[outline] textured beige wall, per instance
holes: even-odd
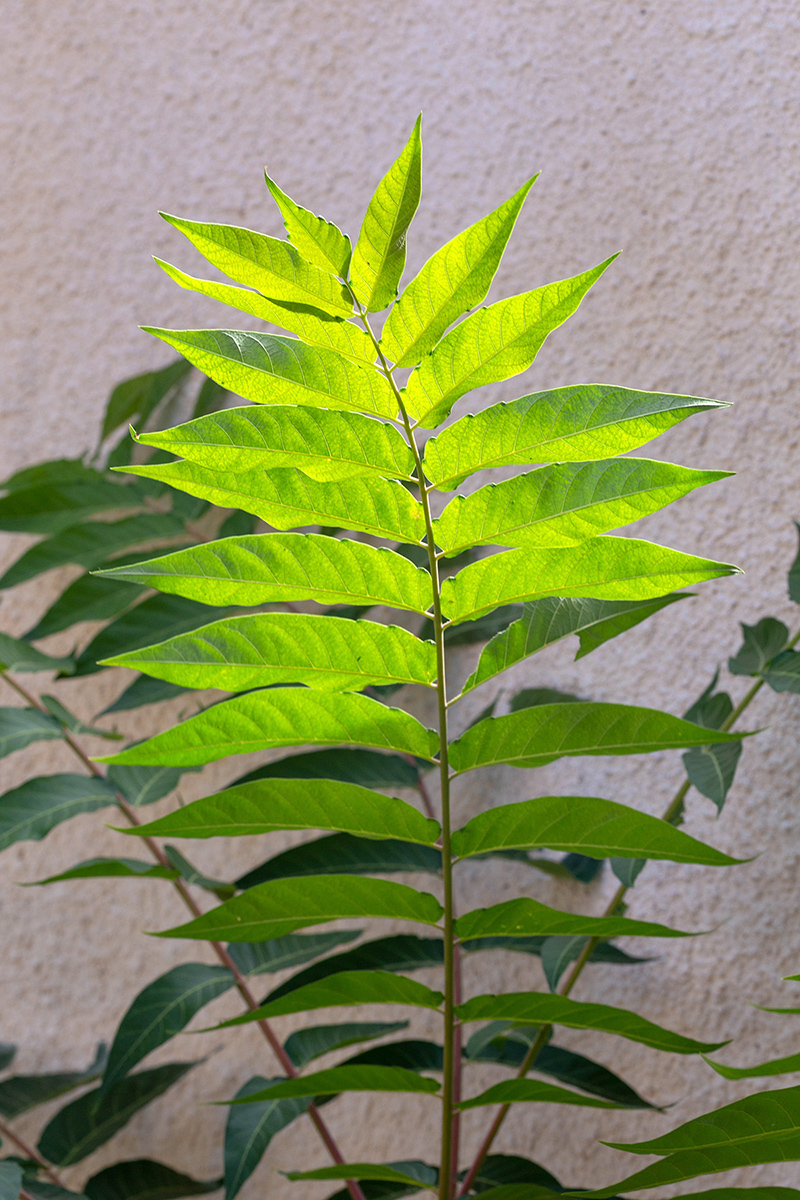
[[[739,475],[649,520],[646,535],[743,565],[747,576],[721,582],[574,667],[564,646],[503,681],[554,684],[603,700],[637,700],[681,713],[736,642],[735,621],[771,612],[797,622],[784,597],[798,482],[798,12],[788,0],[449,0],[348,0],[235,0],[197,1],[5,0],[2,68],[3,389],[0,398],[0,471],[91,446],[106,393],[118,378],[166,360],[161,347],[136,330],[139,323],[224,323],[212,306],[178,291],[148,260],[153,252],[193,268],[191,251],[156,217],[156,209],[280,230],[260,176],[264,162],[288,192],[355,232],[370,189],[399,149],[420,107],[425,111],[425,195],[411,238],[411,265],[508,195],[533,169],[543,169],[492,295],[498,298],[572,273],[623,247],[625,253],[524,379],[497,394],[594,379],[735,400],[733,411],[687,422],[653,451],[688,464],[735,469]],[[720,927],[712,936],[668,947],[658,960],[631,971],[595,966],[580,983],[579,997],[622,1004],[697,1036],[738,1038],[728,1061],[749,1062],[796,1049],[793,1020],[757,1013],[747,1002],[788,1003],[794,995],[779,977],[800,968],[797,913],[799,701],[764,695],[750,724],[768,727],[747,749],[724,818],[715,825],[710,804],[693,795],[688,829],[735,853],[762,856],[728,873],[652,865],[635,891],[632,914],[691,928]],[[178,920],[171,895],[136,883],[69,885],[23,893],[13,884],[119,844],[90,816],[57,830],[44,845],[23,844],[3,856],[3,1038],[20,1040],[23,1070],[84,1063],[96,1039],[110,1035],[133,989],[196,950],[138,935]],[[594,1141],[643,1137],[750,1089],[722,1082],[703,1064],[576,1033],[559,1040],[594,1052],[659,1102],[684,1101],[666,1117],[523,1109],[507,1124],[497,1147],[539,1157],[569,1184],[613,1179],[631,1162]],[[164,1099],[140,1116],[104,1151],[104,1159],[159,1155],[199,1175],[219,1170],[222,1111],[195,1102],[229,1095],[245,1070],[271,1071],[257,1035],[242,1030],[176,1091],[186,1108]],[[677,754],[638,760],[578,760],[529,776],[498,768],[458,799],[459,814],[473,812],[481,801],[559,789],[616,796],[658,813],[682,776]],[[326,1110],[349,1158],[433,1155],[433,1107],[361,1097]],[[601,907],[609,879],[584,893],[480,863],[466,879],[496,900],[523,886],[554,904]],[[272,1169],[325,1160],[309,1128],[300,1124],[276,1143],[242,1197],[297,1195]],[[538,963],[489,955],[471,991],[540,984]],[[3,599],[3,627],[23,629],[44,598],[37,584]],[[16,771],[71,769],[61,751],[32,748],[8,765]],[[796,1165],[719,1176],[715,1183],[798,1183]],[[218,1038],[175,1042],[161,1058],[216,1051]],[[209,846],[198,859],[229,872],[223,848]],[[88,715],[100,705],[66,685],[64,692]],[[258,851],[237,846],[236,862],[254,861]],[[475,1141],[480,1122],[471,1115],[466,1140]]]

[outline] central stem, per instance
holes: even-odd
[[[437,665],[437,695],[441,802],[440,807],[444,921],[444,1040],[439,1200],[453,1200],[458,1160],[458,1114],[454,1107],[459,1091],[460,1057],[455,1014],[457,981],[452,857],[451,844],[450,777],[449,767],[444,624],[442,617],[438,562],[435,546],[429,489],[425,480],[421,457],[401,393],[393,377],[392,370],[361,306],[356,302],[358,315],[374,346],[382,373],[392,387],[413,457],[425,523],[428,561],[432,588],[432,616]]]

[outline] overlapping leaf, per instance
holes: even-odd
[[[551,597],[525,604],[520,617],[492,637],[482,652],[476,669],[464,684],[463,693],[468,691],[547,646],[571,634],[577,634],[580,640],[577,660],[608,640],[621,634],[665,607],[689,597],[692,593],[676,593],[646,601],[616,601]]]
[[[355,972],[360,975],[365,972],[371,977],[373,973],[404,972],[442,966],[444,961],[443,941],[439,938],[402,934],[374,940],[352,949],[313,964],[272,990],[266,998],[265,1003],[287,996],[292,992],[326,979],[333,975]]]
[[[314,744],[328,745],[342,742],[387,749],[431,759],[438,748],[438,737],[403,710],[391,708],[367,697],[355,693],[332,694],[304,688],[287,687],[250,693],[215,705],[178,726],[117,754],[98,760],[118,764],[194,766],[211,762],[230,755],[283,746]]]
[[[476,471],[508,465],[607,459],[637,449],[692,414],[728,407],[724,402],[693,397],[644,392],[610,385],[578,385],[528,395],[508,403],[499,403],[479,413],[466,415],[426,443],[424,464],[426,476],[441,490],[451,490]]]
[[[469,939],[499,936],[589,937],[612,938],[622,936],[681,937],[687,934],[656,923],[631,920],[624,917],[594,917],[562,912],[549,907],[529,897],[520,897],[486,908],[480,908],[464,914],[456,922],[456,933],[460,938]]]
[[[407,872],[440,874],[442,869],[442,855],[438,847],[394,839],[377,840],[342,832],[327,835],[291,848],[272,857],[236,880],[236,886],[243,890],[271,879],[326,874],[389,874]]]
[[[245,471],[255,468],[296,467],[314,480],[329,481],[364,475],[400,479],[410,479],[415,465],[411,451],[403,436],[391,425],[359,414],[312,408],[271,406],[227,409],[167,430],[143,434],[137,440],[144,444],[164,449],[202,466],[223,471]]]
[[[353,1091],[377,1091],[431,1094],[438,1092],[440,1086],[437,1081],[425,1078],[414,1072],[402,1068],[366,1065],[345,1065],[324,1070],[305,1076],[273,1084],[250,1097],[234,1100],[232,1104],[242,1104],[257,1100],[279,1099],[331,1094]]]
[[[408,1027],[408,1021],[397,1022],[368,1022],[321,1026],[313,1026],[298,1030],[291,1034],[284,1045],[284,1049],[296,1068],[300,1069],[315,1059],[331,1052],[357,1043],[382,1037]]]
[[[363,620],[357,622],[329,616],[289,613],[267,613],[223,619],[194,632],[105,661],[104,665],[126,666],[190,688],[217,688],[234,693],[280,683],[295,683],[326,691],[361,690],[369,685],[412,684],[429,685],[436,677],[435,646],[430,642],[423,642],[402,628]]]
[[[106,1047],[101,1044],[98,1048],[94,1061],[84,1070],[27,1075],[12,1076],[0,1082],[0,1112],[6,1119],[13,1119],[38,1106],[98,1079],[102,1074],[106,1059]]]
[[[58,671],[65,675],[70,675],[74,666],[72,656],[62,657],[51,656],[38,650],[27,642],[0,632],[0,671],[7,670],[18,672]]]
[[[224,1147],[225,1200],[232,1200],[255,1169],[274,1136],[307,1110],[311,1098],[274,1099],[231,1106],[227,1118]],[[270,1084],[278,1081],[254,1075],[236,1093],[236,1099],[244,1099],[263,1090]]]
[[[183,1197],[202,1195],[217,1191],[221,1180],[215,1179],[205,1181],[197,1180],[156,1161],[146,1159],[118,1162],[104,1169],[90,1179],[83,1188],[87,1200],[178,1200]]]
[[[288,756],[255,769],[235,781],[241,783],[277,778],[330,779],[370,788],[418,788],[419,772],[416,764],[396,754],[386,754],[368,750],[338,748],[330,750],[320,750]]]
[[[612,256],[597,266],[576,276],[496,303],[471,315],[442,339],[411,376],[404,395],[406,409],[423,428],[434,428],[444,420],[457,400],[471,390],[490,383],[499,382],[525,370],[531,365],[548,335],[574,313],[589,290],[616,256]]]
[[[363,366],[331,350],[306,344],[294,338],[260,332],[229,330],[170,330],[153,327],[142,327],[149,333],[174,348],[195,366],[228,390],[256,403],[277,405],[296,404],[364,412],[394,419],[397,407],[393,392],[385,379],[368,365]]]
[[[135,650],[157,639],[167,638],[199,627],[220,616],[216,608],[196,600],[177,595],[164,594],[151,596],[123,613],[100,630],[78,656],[74,674],[81,676],[95,673],[101,669],[100,662],[108,657]],[[198,595],[202,596],[202,589],[198,589]]]
[[[382,332],[381,345],[387,357],[401,367],[414,366],[431,350],[448,327],[460,316],[482,302],[485,298],[523,203],[535,180],[535,175],[496,210],[455,237],[432,256],[403,291],[390,313]]]
[[[504,763],[520,767],[540,766],[564,756],[637,754],[704,744],[708,737],[707,730],[666,713],[637,706],[590,703],[570,703],[538,706],[497,718],[486,719],[469,729],[450,746],[451,764],[458,773],[494,763]],[[721,742],[732,742],[742,735],[729,733],[717,735]]]
[[[233,537],[130,566],[103,571],[104,576],[142,583],[160,590],[218,605],[252,606],[283,601],[313,600],[320,604],[381,605],[424,613],[432,602],[430,575],[395,552],[358,542],[314,534],[288,534]]]
[[[477,1095],[459,1103],[458,1107],[462,1110],[489,1105],[528,1102],[558,1103],[579,1106],[603,1108],[618,1108],[618,1105],[610,1101],[582,1095],[557,1086],[536,1080],[526,1079],[505,1080]]]
[[[305,258],[321,269],[341,277],[346,275],[351,253],[350,239],[334,225],[300,205],[283,192],[265,171],[266,184],[281,213],[288,238]]]
[[[131,831],[140,836],[206,838],[210,837],[252,835],[292,829],[298,830],[319,829],[346,831],[361,838],[392,838],[433,846],[441,831],[438,822],[425,817],[413,806],[397,798],[387,797],[356,785],[329,780],[271,779],[236,786],[184,806],[165,816]]]
[[[127,582],[102,578],[89,574],[84,574],[67,587],[26,634],[27,639],[35,640],[66,629],[81,621],[107,620],[116,617],[129,608],[139,597],[143,590],[140,586]],[[115,562],[100,564],[106,566],[119,565]]]
[[[33,743],[61,739],[64,735],[64,731],[59,721],[49,713],[43,712],[36,708],[8,707],[0,707],[0,759]]]
[[[165,220],[185,235],[189,240],[211,264],[235,281],[262,293],[270,299],[309,306],[335,316],[348,316],[352,314],[352,304],[343,285],[327,270],[323,270],[304,259],[295,247],[284,241],[243,228],[218,224],[192,222],[162,213]]]
[[[697,840],[666,822],[616,802],[592,797],[542,797],[493,808],[476,816],[467,825],[452,834],[452,852],[460,858],[501,849],[523,849],[546,848],[587,854],[595,858],[618,857],[637,857],[699,863],[718,866],[733,865],[737,860]]]
[[[638,539],[600,536],[573,547],[552,549],[512,550],[481,560],[466,567],[454,578],[444,579],[441,591],[444,615],[454,623],[472,620],[499,605],[556,596],[593,598],[605,600],[647,600],[705,580],[740,573],[738,567],[687,554]]]
[[[331,932],[318,932],[310,934],[291,933],[282,937],[253,943],[231,943],[227,951],[240,972],[247,977],[267,973],[274,973],[309,962],[341,944],[353,941],[360,936],[360,931],[340,930]]]

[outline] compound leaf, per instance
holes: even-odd
[[[477,471],[507,465],[608,459],[638,448],[694,413],[729,407],[723,402],[692,397],[646,392],[608,385],[593,384],[567,387],[528,395],[507,403],[496,404],[477,414],[467,414],[426,443],[424,464],[426,476],[441,490],[451,490]]]
[[[97,760],[118,764],[194,766],[211,762],[230,755],[283,746],[348,742],[400,752],[432,759],[438,746],[438,737],[403,710],[390,708],[370,698],[354,693],[332,694],[304,688],[285,687],[250,693],[217,704],[176,727],[112,756]]]
[[[288,533],[232,537],[129,566],[103,571],[108,578],[132,580],[160,590],[218,605],[250,606],[286,601],[313,600],[320,604],[381,605],[424,613],[432,602],[430,574],[391,550],[317,534]]]

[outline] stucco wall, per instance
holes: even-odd
[[[425,198],[411,235],[410,266],[511,193],[534,170],[543,169],[492,294],[496,299],[578,271],[619,249],[625,251],[568,326],[554,335],[527,376],[497,393],[507,397],[538,387],[595,380],[724,398],[736,408],[688,422],[656,444],[653,454],[739,473],[647,522],[646,536],[742,565],[747,575],[719,583],[574,666],[565,646],[502,681],[553,684],[598,699],[638,701],[681,713],[736,644],[735,622],[771,612],[795,623],[783,581],[794,543],[791,519],[800,516],[798,446],[798,11],[788,0],[515,0],[405,0],[218,0],[214,3],[7,0],[3,6],[2,133],[3,390],[0,399],[0,473],[57,453],[75,454],[92,444],[102,406],[113,382],[167,358],[137,325],[222,324],[214,306],[180,292],[149,261],[153,252],[193,269],[191,252],[156,215],[157,209],[280,231],[261,177],[263,163],[287,191],[355,234],[371,188],[402,144],[420,107],[425,111]],[[634,970],[595,966],[581,980],[579,998],[623,1004],[699,1037],[738,1039],[728,1061],[750,1062],[796,1049],[792,1020],[762,1015],[747,1003],[791,1003],[781,976],[800,969],[797,913],[799,701],[764,694],[749,724],[767,729],[747,747],[734,791],[718,825],[709,803],[693,795],[687,829],[755,862],[725,873],[670,866],[648,868],[633,896],[632,914],[716,933],[664,949],[658,959]],[[134,989],[196,950],[139,936],[178,920],[171,895],[137,883],[69,885],[22,893],[14,884],[119,844],[89,816],[59,828],[43,845],[23,844],[3,856],[3,1039],[20,1041],[20,1069],[49,1069],[86,1062],[97,1039],[110,1036]],[[722,1082],[704,1064],[576,1033],[560,1040],[596,1053],[657,1102],[684,1101],[666,1117],[519,1109],[497,1145],[541,1159],[569,1184],[614,1179],[631,1161],[594,1143],[647,1136],[750,1089]],[[228,1096],[246,1071],[273,1069],[251,1028],[219,1046],[217,1036],[182,1039],[179,1055],[212,1055],[179,1089],[140,1116],[104,1152],[105,1158],[161,1156],[199,1176],[219,1171],[222,1111],[195,1102]],[[459,812],[474,812],[482,800],[559,790],[619,797],[658,813],[682,778],[677,754],[654,759],[580,760],[547,768],[535,778],[499,768],[461,794]],[[434,1155],[433,1104],[360,1097],[326,1110],[350,1160]],[[310,1129],[300,1123],[276,1142],[241,1197],[297,1195],[274,1169],[325,1162]],[[584,893],[482,864],[471,869],[491,902],[522,886],[555,905],[601,907],[610,879]],[[540,985],[539,963],[499,955],[471,965],[471,991]],[[44,597],[38,583],[3,598],[2,627],[21,630]],[[71,769],[61,750],[28,750],[4,767],[8,784],[29,769]],[[714,1183],[798,1183],[796,1164],[720,1176]],[[197,855],[213,869],[230,871],[222,847]],[[95,697],[66,688],[87,715],[99,708]],[[484,1122],[473,1115],[465,1122],[468,1147]],[[236,847],[236,862],[252,861],[252,851]]]

